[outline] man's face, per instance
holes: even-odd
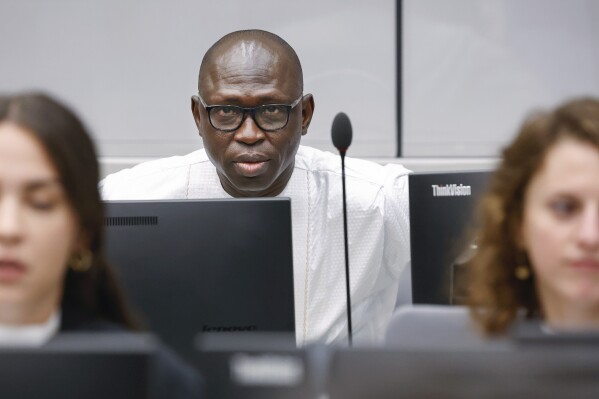
[[[251,115],[246,114],[239,128],[231,132],[219,131],[211,125],[206,108],[201,104],[197,96],[192,97],[192,109],[198,129],[208,156],[216,168],[223,188],[233,197],[260,196],[274,196],[279,194],[286,186],[294,167],[294,159],[302,135],[306,134],[313,110],[313,100],[311,95],[307,95],[290,111],[287,125],[282,129],[270,132],[265,131],[258,127]],[[292,104],[301,94],[301,87],[296,69],[290,61],[273,45],[267,45],[252,41],[236,43],[213,57],[213,61],[201,78],[200,87],[202,98],[207,105],[232,105],[247,108],[268,104]]]

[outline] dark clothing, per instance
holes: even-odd
[[[180,359],[170,349],[160,344],[150,366],[148,378],[150,382],[149,397],[153,399],[194,399],[202,397],[203,383],[199,373]],[[123,332],[128,330],[118,324],[98,318],[91,317],[82,312],[71,310],[63,309],[62,314],[60,332]]]

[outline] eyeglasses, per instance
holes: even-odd
[[[198,93],[199,100],[208,113],[210,123],[214,129],[224,132],[231,132],[237,130],[242,124],[247,113],[249,113],[258,127],[262,130],[268,132],[276,131],[284,128],[288,123],[290,111],[298,104],[303,97],[303,94],[292,103],[288,105],[284,104],[266,104],[251,108],[247,108],[231,105],[214,105],[208,106]]]

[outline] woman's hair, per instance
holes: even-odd
[[[57,171],[68,200],[75,213],[80,229],[86,236],[92,256],[91,268],[84,272],[77,272],[69,268],[66,274],[61,309],[74,310],[93,317],[97,317],[132,328],[135,324],[125,304],[121,290],[105,258],[104,217],[103,207],[97,187],[99,179],[99,168],[93,143],[82,123],[75,114],[64,105],[47,95],[40,93],[25,93],[11,96],[0,96],[0,122],[10,122],[30,131],[43,146]]]
[[[523,205],[525,193],[531,180],[541,167],[547,153],[560,139],[567,138],[575,139],[599,149],[599,99],[582,98],[565,103],[553,111],[534,114],[526,120],[514,141],[504,149],[502,161],[493,175],[487,192],[480,202],[477,215],[479,227],[476,237],[479,249],[469,265],[469,304],[473,318],[486,335],[497,335],[505,333],[520,311],[524,311],[527,317],[539,316],[543,313],[536,294],[534,274],[523,280],[516,278],[515,271],[520,265],[530,268],[526,254],[518,243],[523,216]]]

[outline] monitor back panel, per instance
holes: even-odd
[[[290,199],[231,199],[227,200],[152,201],[107,201],[107,245],[108,259],[116,268],[128,298],[149,328],[186,358],[191,359],[193,344],[199,334],[248,331],[295,332]]]
[[[508,350],[503,351],[493,350],[393,351],[388,348],[370,349],[338,350],[332,357],[328,383],[329,399],[361,399],[366,398],[389,399],[417,398],[438,399],[478,399],[482,398],[505,399],[524,399],[535,398],[552,399],[573,398],[599,398],[599,360],[597,347],[587,346],[575,348],[548,348]]]
[[[13,348],[5,347],[0,348],[0,398],[34,399],[42,398],[83,399],[146,399],[154,387],[148,375],[156,348],[155,343],[144,337],[121,333],[98,332],[85,334],[58,334],[46,345],[34,348],[18,347]]]
[[[491,172],[487,171],[417,173],[409,175],[409,203],[410,207],[412,299],[414,304],[460,304],[467,294],[463,282],[465,264],[475,249],[472,238],[473,216],[477,202],[486,188]]]
[[[308,368],[308,360],[303,350],[284,350],[271,351],[259,350],[227,350],[199,352],[197,364],[206,382],[205,391],[207,398],[231,399],[305,399],[316,398]]]

